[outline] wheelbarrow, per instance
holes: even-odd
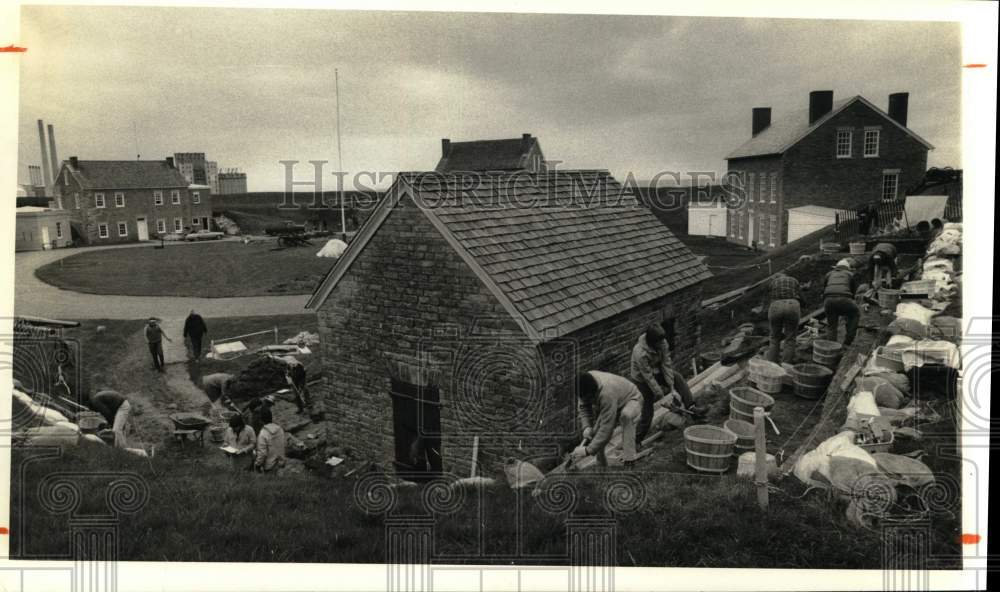
[[[174,413],[169,416],[174,425],[173,435],[178,441],[182,442],[188,439],[196,440],[202,445],[204,445],[204,431],[212,422],[207,418],[196,413],[186,412],[181,413]]]

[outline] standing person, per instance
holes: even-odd
[[[653,324],[639,336],[633,348],[630,359],[630,377],[640,391],[643,400],[641,416],[636,431],[636,440],[639,445],[648,432],[652,422],[655,402],[675,390],[679,396],[682,407],[695,413],[695,407],[692,394],[684,378],[673,368],[670,350],[664,329],[658,324]]]
[[[891,285],[897,271],[897,251],[895,246],[890,243],[879,243],[873,250],[869,260],[870,278],[870,283],[874,288],[887,287]]]
[[[298,360],[290,356],[282,358],[286,362],[285,375],[286,381],[290,386],[295,396],[295,400],[299,413],[306,411],[310,403],[310,394],[306,383],[307,377],[304,365]]]
[[[203,389],[206,393],[211,401],[221,400],[227,397],[226,392],[234,380],[234,376],[227,373],[214,373],[203,376],[201,381]]]
[[[589,371],[581,374],[577,379],[578,410],[579,418],[584,428],[583,435],[585,442],[572,451],[571,456],[575,461],[590,455],[595,455],[600,466],[607,466],[605,448],[610,440],[615,427],[620,424],[622,428],[623,461],[628,466],[636,460],[636,426],[641,414],[642,396],[635,384],[626,378],[612,374],[598,371]]]
[[[226,431],[224,438],[224,444],[237,452],[229,453],[236,457],[247,455],[251,457],[250,469],[253,465],[253,452],[255,449],[257,437],[252,427],[246,425],[242,415],[236,414],[229,421],[229,426]]]
[[[102,389],[90,397],[90,407],[95,411],[99,412],[112,427],[115,438],[115,448],[126,448],[131,406],[128,400],[118,392],[110,389]]]
[[[770,304],[768,310],[768,316],[770,328],[770,344],[767,355],[768,360],[775,363],[779,362],[779,353],[781,361],[788,363],[793,361],[795,350],[794,336],[797,330],[801,315],[802,296],[799,282],[794,278],[783,273],[779,272],[772,280],[769,287],[769,294]]]
[[[285,465],[285,459],[286,437],[283,429],[273,421],[270,408],[262,408],[260,412],[260,418],[263,424],[257,439],[255,462],[254,467],[261,472],[273,472]]]
[[[183,332],[183,337],[190,342],[190,355],[195,361],[199,361],[202,351],[203,337],[209,332],[205,320],[192,309],[185,321]]]
[[[162,339],[167,339],[167,341],[173,341],[163,331],[156,318],[151,317],[148,321],[148,323],[144,330],[146,340],[153,362],[154,369],[163,373],[165,364],[162,343]]]
[[[846,331],[843,343],[846,347],[853,342],[857,330],[860,313],[855,297],[858,287],[849,261],[843,258],[836,265],[824,278],[824,306],[827,322],[827,339],[831,341],[837,341],[840,317],[845,317],[846,323]]]

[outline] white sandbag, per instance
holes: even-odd
[[[902,407],[905,402],[905,398],[902,393],[891,384],[887,382],[878,385],[871,391],[874,396],[875,403],[880,407],[895,409]]]
[[[852,441],[836,449],[836,451],[830,455],[831,459],[831,463],[836,459],[856,461],[867,464],[872,468],[877,468],[877,464],[871,454],[862,448],[854,444],[852,435]]]
[[[59,412],[38,403],[31,402],[28,407],[36,420],[48,426],[52,426],[61,423],[69,423],[69,419]]]
[[[316,254],[317,257],[330,258],[339,258],[348,247],[348,244],[338,239],[330,239]]]
[[[80,435],[78,431],[74,431],[57,425],[40,427],[28,428],[22,431],[19,435],[25,440],[28,445],[35,446],[74,446],[78,444],[80,439]]]
[[[897,319],[912,319],[926,326],[930,325],[932,319],[936,312],[919,304],[910,302],[905,302],[897,305],[895,315]]]
[[[888,453],[874,453],[872,455],[877,464],[878,468],[892,480],[916,489],[935,482],[935,478],[930,468],[919,460],[905,456]]]
[[[925,325],[918,321],[906,318],[895,319],[889,324],[887,328],[890,333],[894,335],[903,335],[918,339],[926,338],[930,332],[929,326]]]
[[[958,369],[962,363],[958,347],[952,342],[941,340],[922,340],[913,344],[908,348],[902,351],[902,363],[907,370],[913,367],[921,367],[926,364],[939,364]]]
[[[144,458],[148,458],[148,453],[144,449],[134,448],[125,448],[124,450],[130,453]]]
[[[829,438],[817,446],[815,450],[820,454],[828,456],[845,446],[852,445],[855,437],[855,432],[849,431],[843,431]]]
[[[880,414],[873,393],[868,391],[859,391],[851,397],[847,407],[848,415],[856,415],[879,416]]]
[[[940,270],[944,270],[950,273],[954,271],[954,265],[952,261],[938,257],[928,257],[923,264],[923,271],[925,272],[937,269]]]
[[[78,425],[67,421],[61,421],[54,424],[55,427],[58,427],[68,431],[79,433],[80,429]]]
[[[20,390],[14,388],[13,392],[13,396],[26,406],[30,406],[34,403],[33,399],[28,395]]]
[[[793,473],[803,484],[824,488],[828,488],[830,483],[827,477],[829,473],[829,456],[819,453],[816,449],[802,455],[797,461],[793,469]]]
[[[544,476],[540,470],[530,463],[514,459],[509,459],[504,465],[504,470],[509,486],[514,489],[517,489],[536,484],[542,480]]]
[[[911,337],[904,335],[895,335],[890,338],[886,344],[887,347],[904,345],[913,343],[915,340]]]
[[[94,434],[83,434],[82,439],[88,442],[97,443],[104,445],[106,444],[101,438]]]

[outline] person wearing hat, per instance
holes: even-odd
[[[831,341],[838,341],[839,322],[842,316],[846,322],[846,331],[843,343],[846,347],[852,343],[856,335],[860,315],[860,311],[855,299],[858,287],[855,277],[851,270],[850,260],[842,259],[836,265],[825,277],[823,285],[824,307],[827,323],[827,339]]]
[[[145,337],[153,362],[154,369],[160,372],[164,371],[165,364],[162,344],[162,340],[173,341],[163,331],[156,318],[152,317],[148,319],[148,323],[144,330]]]

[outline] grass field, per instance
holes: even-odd
[[[734,479],[675,474],[631,474],[643,484],[634,490],[642,502],[610,514],[605,500],[624,480],[612,474],[564,481],[560,491],[576,502],[569,511],[554,495],[545,508],[537,497],[500,486],[480,494],[470,492],[432,513],[423,500],[427,487],[384,491],[394,502],[391,515],[427,516],[433,521],[434,558],[452,563],[521,564],[567,564],[567,519],[572,516],[602,516],[614,519],[617,545],[613,562],[622,566],[880,568],[882,540],[878,532],[848,528],[837,505],[816,491],[801,499],[785,493],[773,493],[770,513],[757,510],[750,488]],[[366,481],[354,478],[329,479],[304,475],[276,479],[203,465],[196,460],[139,459],[102,446],[66,449],[61,457],[22,464],[37,451],[17,450],[13,455],[11,556],[52,557],[67,553],[68,527],[67,515],[53,514],[42,505],[38,485],[45,476],[64,471],[96,473],[82,492],[85,507],[97,508],[105,503],[99,472],[115,467],[105,480],[128,472],[138,476],[149,496],[140,511],[120,516],[118,558],[125,560],[175,561],[386,562],[386,513],[368,513],[354,500]]]
[[[44,266],[36,271],[37,278],[60,288],[86,293],[142,296],[229,297],[311,293],[332,266],[334,260],[314,256],[324,243],[323,239],[317,239],[312,246],[281,248],[271,241],[247,244],[229,241],[198,244],[172,245],[165,249],[143,248],[92,250],[82,252]]]

